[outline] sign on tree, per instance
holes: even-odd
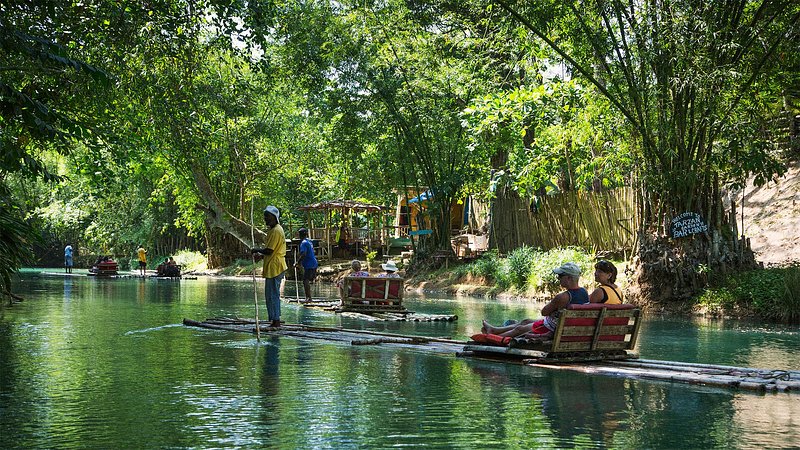
[[[677,216],[671,220],[670,233],[672,238],[680,238],[694,234],[706,232],[708,229],[708,225],[703,220],[699,214],[694,212],[686,212]]]

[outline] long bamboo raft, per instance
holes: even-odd
[[[336,327],[322,327],[297,324],[284,324],[280,327],[270,327],[268,321],[259,321],[259,332],[271,336],[283,336],[331,342],[345,343],[349,345],[370,345],[389,344],[403,348],[408,348],[422,350],[429,352],[453,355],[464,347],[464,342],[445,338],[418,336],[412,336]],[[208,319],[202,322],[198,322],[190,319],[183,319],[183,325],[219,330],[252,333],[256,331],[255,321],[251,319],[222,317]]]
[[[326,298],[314,298],[310,301],[302,299],[283,297],[284,302],[298,304],[305,307],[314,308],[341,314],[342,316],[354,318],[367,321],[430,322],[452,322],[458,319],[458,315],[432,314],[424,314],[406,310],[405,312],[385,311],[364,312],[352,311],[341,311],[341,300],[333,300]]]
[[[278,328],[270,327],[266,321],[259,321],[259,329],[262,334],[341,343],[352,345],[368,345],[391,346],[439,354],[487,359],[553,370],[568,370],[591,374],[712,386],[761,392],[777,392],[800,393],[800,371],[763,369],[642,359],[555,363],[544,363],[536,357],[536,351],[508,348],[501,352],[497,347],[483,349],[474,343],[444,338],[404,335],[363,330],[348,329],[337,327],[318,327],[299,324],[285,324]],[[251,318],[210,318],[202,322],[187,319],[183,320],[184,325],[216,330],[251,333],[256,332],[256,323]]]

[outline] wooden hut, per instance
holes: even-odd
[[[362,256],[368,252],[382,248],[388,239],[387,222],[384,216],[385,208],[378,205],[359,202],[352,200],[332,200],[299,207],[298,209],[307,213],[306,221],[309,232],[309,238],[318,243],[318,256],[330,260],[335,256],[345,258]]]
[[[458,257],[474,257],[488,249],[488,239],[487,230],[484,226],[487,222],[488,210],[487,206],[470,195],[466,195],[461,198],[454,199],[450,206],[449,231],[454,254]],[[408,187],[403,190],[397,190],[397,202],[394,220],[394,225],[389,242],[390,247],[405,249],[410,248],[411,244],[410,239],[415,236],[421,238],[431,233],[431,224],[428,215],[428,204],[434,193],[429,189]],[[388,253],[393,254],[392,250],[388,249]]]

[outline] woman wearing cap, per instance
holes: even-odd
[[[395,262],[393,260],[389,260],[386,264],[381,264],[382,269],[386,272],[378,275],[378,277],[395,278],[400,278],[400,276],[397,272],[398,269]]]
[[[265,248],[252,248],[250,253],[259,253],[266,256],[263,261],[262,275],[265,279],[265,293],[268,316],[272,327],[280,327],[280,287],[284,274],[288,267],[285,260],[286,249],[285,234],[279,222],[280,212],[275,206],[269,205],[264,211],[264,221],[269,228],[265,240]]]
[[[310,283],[315,279],[318,266],[318,262],[315,256],[312,242],[308,238],[308,230],[305,228],[299,228],[298,233],[301,240],[299,251],[298,261],[295,262],[294,267],[296,268],[302,265],[303,269],[303,283],[305,299],[308,302],[312,301]]]
[[[622,296],[615,282],[617,274],[617,269],[611,262],[604,260],[596,262],[594,275],[595,281],[601,285],[590,294],[589,299],[591,303],[622,304]]]
[[[552,271],[558,276],[559,284],[566,290],[556,295],[540,312],[544,318],[538,320],[526,319],[517,324],[501,327],[493,327],[484,320],[481,332],[487,334],[499,335],[505,337],[515,337],[527,334],[544,338],[550,337],[556,328],[561,310],[572,304],[584,304],[589,303],[589,296],[586,290],[578,285],[581,273],[581,269],[576,264],[568,262]]]

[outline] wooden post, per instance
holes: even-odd
[[[632,330],[631,340],[629,345],[629,349],[633,350],[635,346],[638,335],[641,322],[642,319],[641,314],[641,310],[637,309],[634,314],[634,318],[635,322],[633,332]]]
[[[326,207],[324,210],[325,222],[325,236],[327,248],[327,252],[328,260],[331,261],[332,259],[332,249],[330,235],[330,222],[329,211]]]
[[[591,344],[591,349],[592,351],[596,350],[600,335],[600,333],[607,308],[602,308],[599,313],[597,319],[593,336]]]

